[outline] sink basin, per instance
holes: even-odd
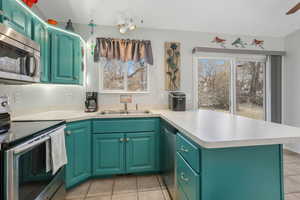
[[[103,115],[121,115],[119,114],[124,115],[131,115],[146,114],[150,114],[152,113],[148,110],[127,110],[129,111],[121,110],[105,110],[103,111],[102,111],[98,114]]]

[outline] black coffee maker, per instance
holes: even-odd
[[[98,93],[96,92],[86,92],[85,110],[85,112],[96,112],[98,109]]]

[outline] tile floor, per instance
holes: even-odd
[[[112,178],[102,179],[96,179],[86,182],[71,190],[67,192],[66,200],[170,200],[168,193],[159,175],[142,175],[138,176],[131,175],[127,176],[117,176]],[[284,149],[284,170],[285,192],[285,200],[300,200],[300,155],[289,151]]]
[[[284,169],[285,193],[285,200],[299,200],[300,198],[300,155],[287,150],[285,150],[284,153]]]
[[[169,195],[159,175],[128,175],[126,176],[116,176],[112,178],[101,179],[97,179],[91,180],[80,185],[72,189],[67,192],[66,200],[170,200]]]

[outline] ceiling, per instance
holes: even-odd
[[[40,0],[38,6],[42,13],[48,18],[53,18],[59,21],[66,21],[70,18],[74,22],[87,24],[93,18],[96,24],[105,25],[115,25],[120,12],[126,12],[138,19],[138,25],[143,27],[161,29],[169,29],[220,33],[249,35],[282,37],[300,28],[300,12],[290,16],[284,14],[297,3],[297,0]],[[144,23],[140,24],[142,18]]]

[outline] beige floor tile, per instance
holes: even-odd
[[[112,194],[113,186],[114,182],[114,178],[108,178],[106,179],[96,179],[91,181],[91,184],[89,190],[87,194],[88,197],[97,196],[111,196]]]
[[[113,195],[115,194],[132,193],[136,193],[137,191],[137,177],[135,176],[118,176],[115,178],[115,182],[113,190]]]
[[[288,150],[284,150],[284,155],[283,157],[284,163],[292,163],[299,162],[300,160],[300,155],[294,152]]]
[[[285,200],[299,200],[297,196],[294,194],[286,194],[285,196]]]
[[[88,182],[83,183],[78,186],[67,191],[66,198],[64,199],[80,199],[85,197],[88,191],[90,185],[90,181],[86,181]]]
[[[288,176],[284,178],[285,182],[284,183],[284,189],[286,194],[292,193],[296,193],[300,192],[300,176]]]
[[[112,196],[112,200],[138,200],[138,196],[137,193],[130,193],[126,194],[122,194],[114,195]]]
[[[112,196],[93,196],[95,197],[90,197],[84,199],[86,200],[111,200],[112,198]]]
[[[163,181],[163,179],[161,175],[157,175],[158,180],[160,185],[163,190],[164,188],[165,190],[166,186]]]
[[[139,197],[139,200],[164,200],[164,198],[162,190],[155,190],[157,191],[152,191],[140,192],[138,193]]]
[[[145,191],[158,190],[162,189],[160,187],[160,184],[156,175],[142,175],[137,177],[138,191]]]
[[[287,176],[291,176],[300,175],[300,162],[298,161],[290,163],[288,163],[284,164],[284,175]]]
[[[164,197],[164,199],[167,200],[171,200],[171,199],[167,190],[168,189],[164,189],[162,190]]]

